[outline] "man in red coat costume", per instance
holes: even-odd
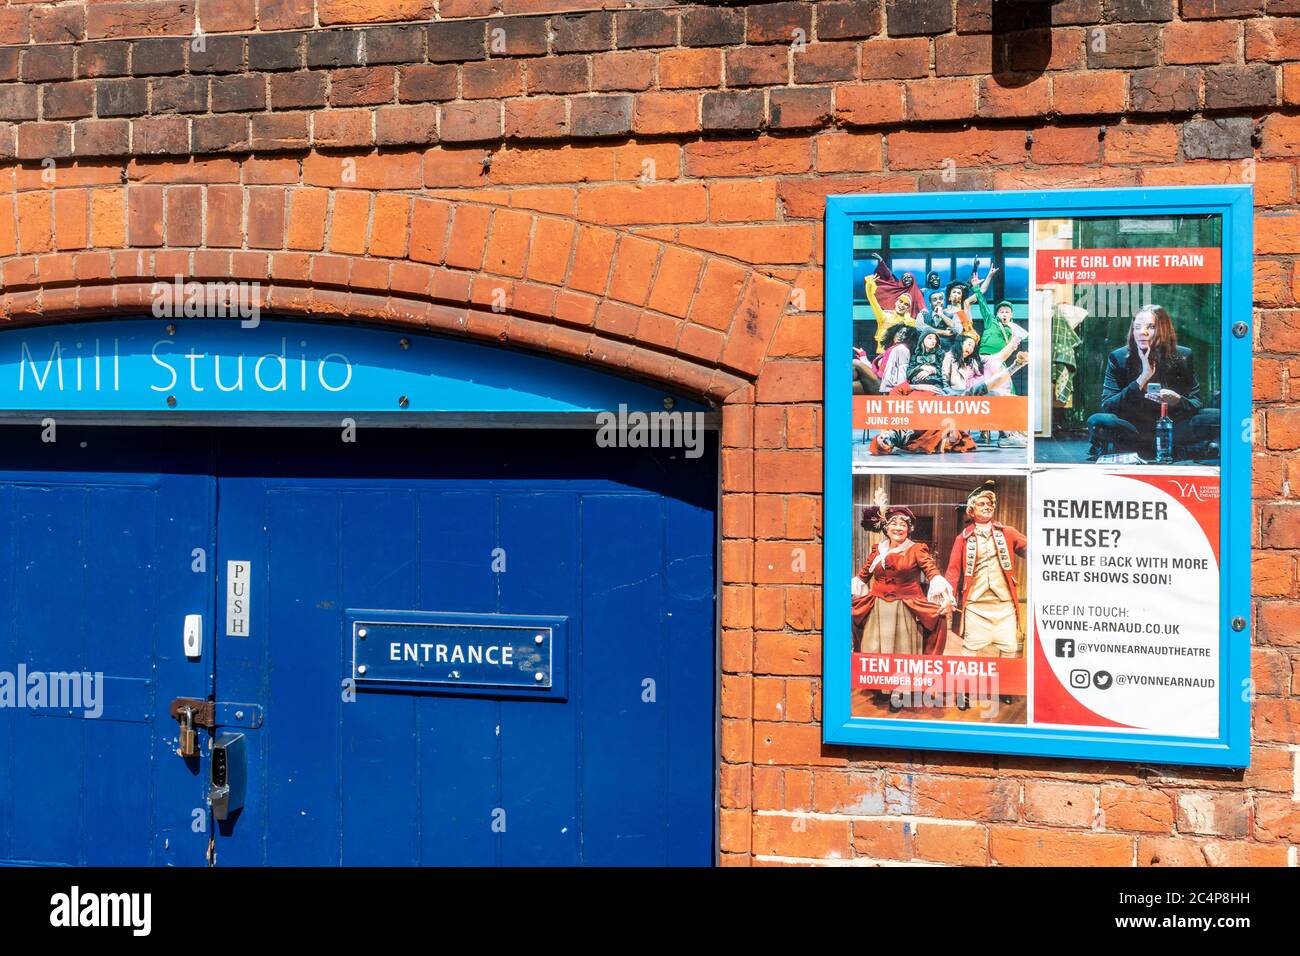
[[[946,578],[954,586],[961,615],[960,631],[964,653],[977,656],[1018,657],[1020,630],[1018,594],[1014,563],[1016,555],[1025,556],[1028,546],[1027,539],[1019,530],[994,520],[997,500],[994,481],[989,479],[969,494],[966,501],[967,525],[954,541],[948,564]]]

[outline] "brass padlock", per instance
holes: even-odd
[[[193,726],[193,709],[187,706],[182,711],[183,715],[179,723],[179,737],[177,754],[183,757],[192,757],[197,755],[197,736]]]

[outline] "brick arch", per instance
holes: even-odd
[[[794,278],[765,272],[715,252],[674,244],[670,230],[639,230],[592,224],[555,212],[516,208],[476,193],[464,198],[368,189],[188,183],[129,185],[109,181],[66,188],[31,188],[0,199],[0,319],[21,325],[151,309],[156,281],[256,282],[258,303],[264,311],[290,316],[395,323],[558,355],[625,375],[657,381],[716,402],[740,399],[763,366],[781,317],[790,305]]]

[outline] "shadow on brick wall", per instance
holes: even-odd
[[[1023,86],[1040,77],[1046,69],[1052,55],[1052,8],[1059,0],[992,0],[991,32],[992,36],[992,74],[1000,86],[1013,88]]]

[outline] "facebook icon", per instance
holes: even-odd
[[[1064,638],[1062,639],[1057,639],[1055,649],[1056,656],[1061,657],[1071,658],[1075,656],[1074,645],[1073,639]]]

